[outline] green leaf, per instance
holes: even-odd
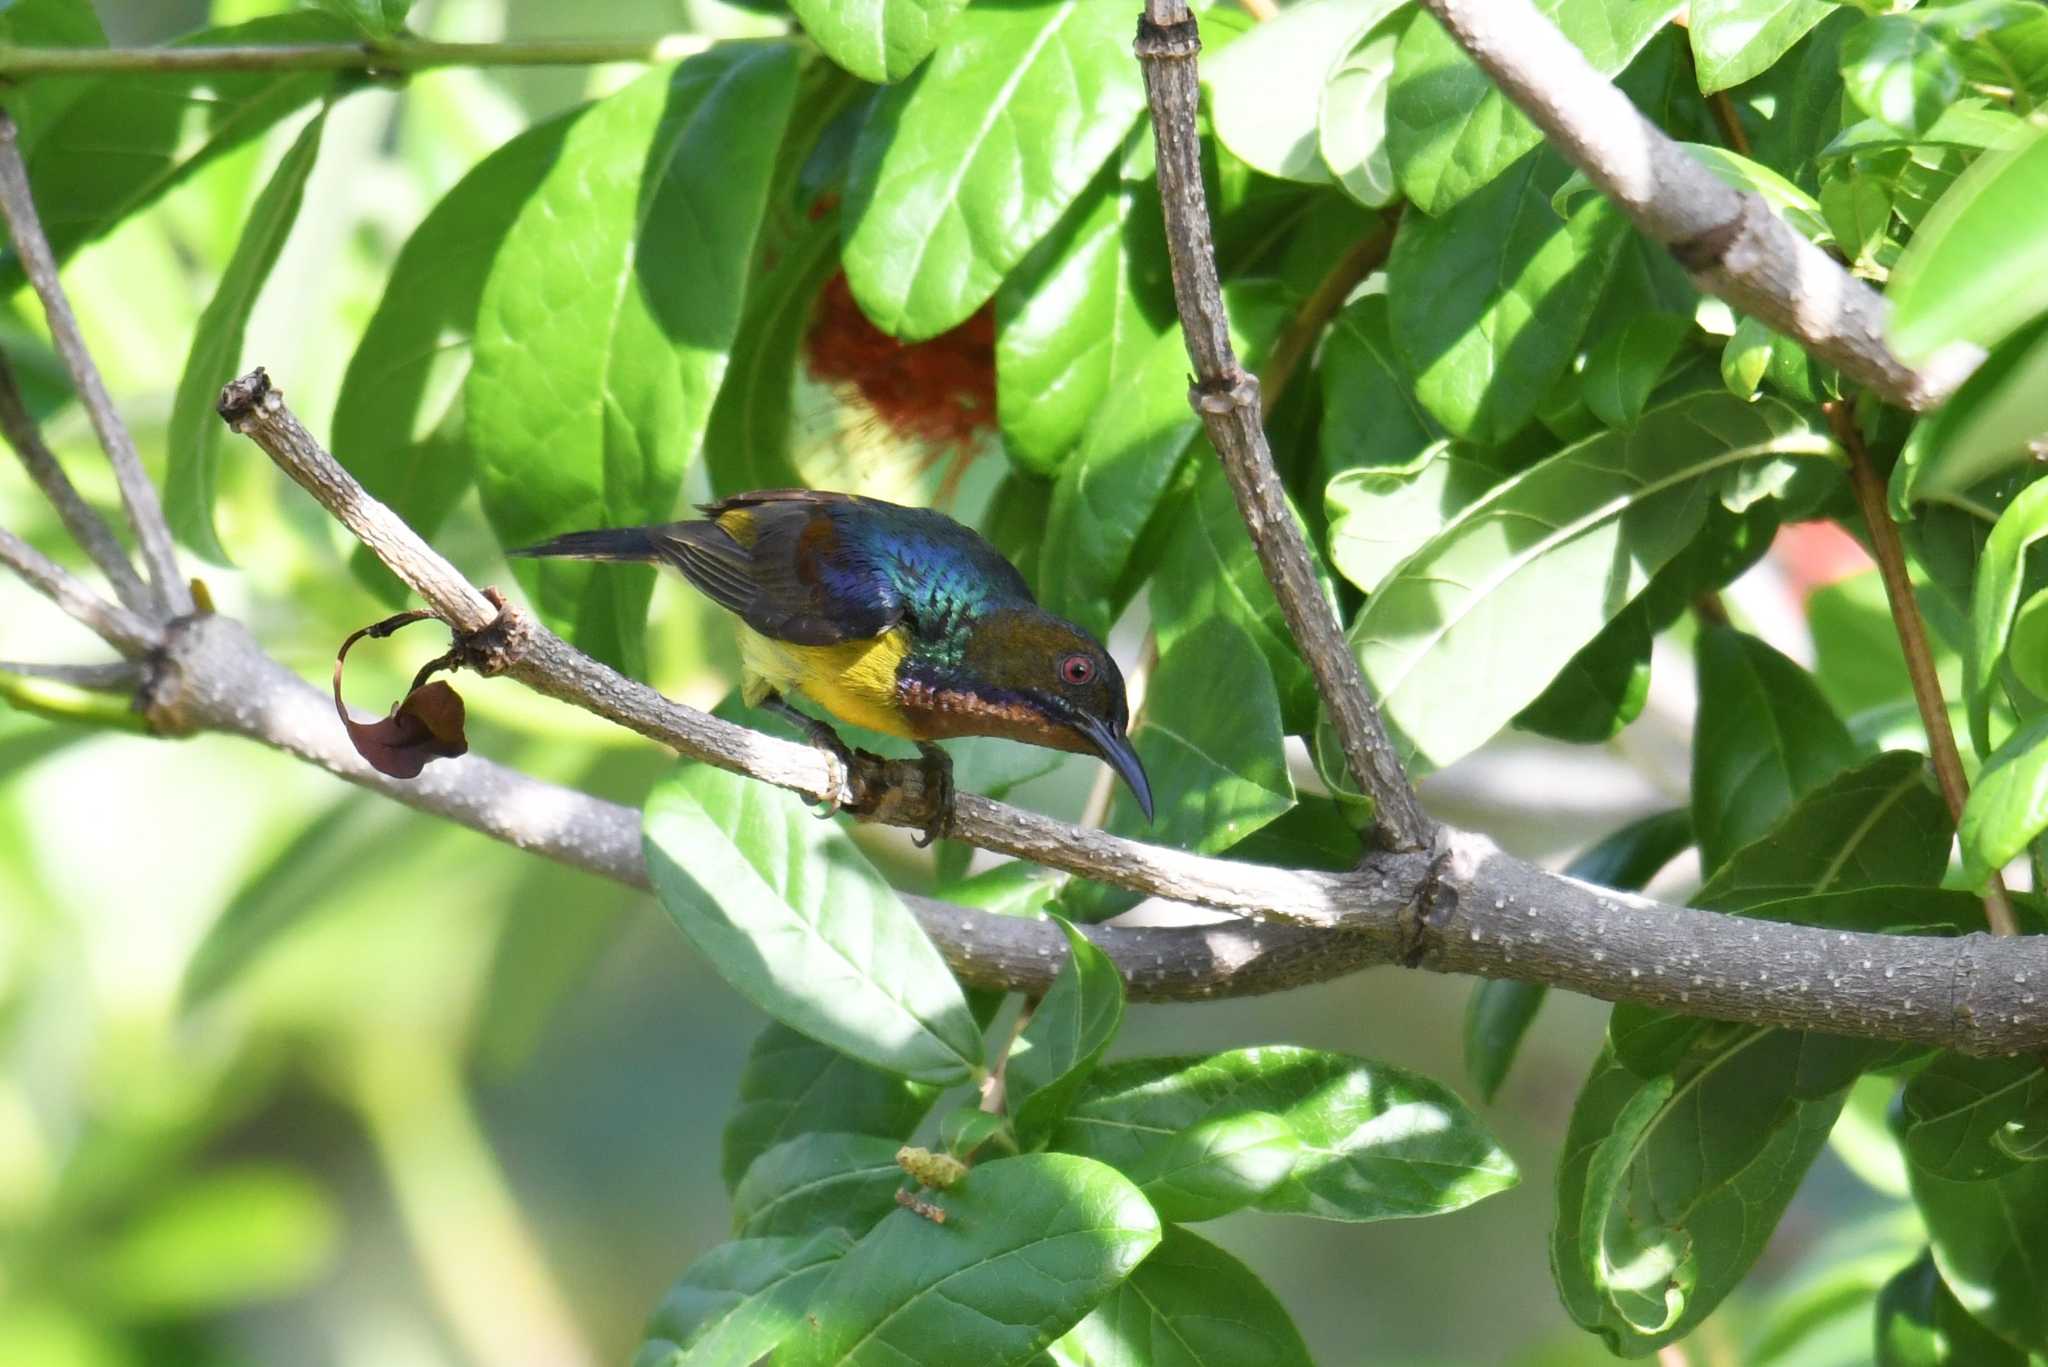
[[[1404,192],[1424,214],[1439,215],[1490,182],[1518,158],[1541,142],[1541,133],[1495,87],[1431,16],[1418,15],[1401,38],[1387,112],[1389,146]],[[1590,63],[1605,77],[1620,72],[1681,7],[1670,0],[1658,0],[1616,8],[1599,0],[1536,0],[1535,7],[1584,53]]]
[[[413,0],[312,0],[317,8],[331,12],[355,25],[363,36],[374,41],[395,37],[403,31]]]
[[[324,109],[305,125],[250,208],[246,225],[212,298],[201,313],[174,399],[166,436],[168,451],[164,501],[166,517],[179,540],[208,560],[224,565],[230,563],[213,526],[214,502],[225,429],[214,409],[221,387],[239,375],[244,336],[250,315],[297,219],[305,186],[317,157],[327,117]]]
[[[1491,1102],[1497,1094],[1525,1034],[1548,992],[1541,985],[1490,979],[1477,984],[1469,1001],[1465,1022],[1465,1068],[1484,1101]],[[1563,870],[1568,877],[1623,891],[1639,891],[1667,864],[1693,842],[1691,815],[1683,808],[1645,816],[1614,831],[1574,858]]]
[[[1415,398],[1411,380],[1402,368],[1393,341],[1386,295],[1373,293],[1351,301],[1335,319],[1325,340],[1320,363],[1324,405],[1320,436],[1323,470],[1326,478],[1355,467],[1394,470],[1410,468],[1443,433]]]
[[[1893,268],[1886,291],[1894,307],[1889,339],[1897,352],[1911,363],[1923,362],[1945,345],[1961,340],[1989,348],[2048,309],[2048,233],[2040,232],[2036,210],[2048,195],[2048,131],[2032,129],[2025,142],[1984,155],[1960,175],[1928,216]]]
[[[1639,716],[1648,698],[1653,633],[1643,603],[1639,600],[1608,624],[1570,659],[1539,695],[1511,720],[1515,728],[1573,743],[1594,744],[1610,739]]]
[[[824,1278],[853,1242],[843,1230],[830,1229],[802,1236],[734,1240],[714,1248],[694,1261],[673,1285],[649,1321],[646,1340],[633,1360],[633,1367],[718,1367],[761,1360],[798,1326]]]
[[[463,423],[463,386],[471,361],[478,311],[488,273],[519,208],[539,188],[580,110],[531,127],[484,158],[439,201],[414,231],[393,266],[383,294],[348,364],[336,404],[331,437],[337,458],[368,490],[426,538],[434,535],[471,485],[472,465]],[[410,592],[365,548],[351,560],[355,574],[394,607],[408,600]]]
[[[1876,1367],[2026,1367],[2027,1355],[1993,1335],[1967,1314],[1942,1279],[1930,1253],[1925,1253],[1887,1282],[1877,1298]]]
[[[996,295],[997,408],[1008,454],[1027,470],[1056,475],[1107,398],[1119,394],[1172,322],[1172,296],[1148,130],[1134,130],[1117,165],[1106,169],[1057,230],[1039,243]]]
[[[1906,132],[1917,133],[1928,129],[1961,90],[1963,75],[1960,63],[1940,32],[1917,15],[1889,14],[1869,17],[1843,37],[1840,55],[1842,77],[1849,97],[1866,113]]]
[[[906,1209],[889,1215],[840,1260],[811,1303],[807,1330],[783,1341],[777,1367],[945,1367],[964,1362],[996,1367],[1027,1363],[1081,1319],[1140,1263],[1160,1241],[1160,1223],[1133,1185],[1104,1165],[1066,1154],[1030,1154],[979,1164],[958,1186],[928,1198],[947,1214],[943,1225]]]
[[[849,188],[844,265],[855,299],[881,330],[909,341],[932,337],[961,323],[991,298],[1002,279],[1056,223],[1118,147],[1144,103],[1139,71],[1128,50],[1131,17],[1120,8],[1074,0],[1037,0],[1033,3],[971,7],[948,28],[932,61],[914,82],[890,89],[878,104],[856,150]]]
[[[1904,1091],[1904,1147],[1912,1162],[1931,1175],[1954,1181],[1975,1181],[2008,1173],[2024,1162],[2042,1158],[2041,1145],[2048,1140],[2048,1068],[2039,1057],[1976,1058],[1946,1052],[1911,1078]]]
[[[2024,329],[2002,342],[1938,410],[1919,419],[1909,437],[1890,484],[1895,505],[1905,510],[1920,502],[1960,494],[1999,474],[2033,466],[2033,446],[2048,429],[2048,355],[2048,319]]]
[[[1100,1068],[1055,1135],[1055,1147],[1100,1158],[1125,1170],[1154,1173],[1184,1131],[1253,1112],[1279,1117],[1292,1129],[1301,1146],[1290,1175],[1257,1202],[1260,1209],[1354,1222],[1452,1211],[1516,1184],[1515,1166],[1455,1094],[1428,1078],[1367,1060],[1292,1046],[1269,1046],[1210,1055],[1123,1060]]]
[[[1606,334],[1590,349],[1580,374],[1581,393],[1588,408],[1607,426],[1621,428],[1633,426],[1641,417],[1653,391],[1694,332],[1692,318],[1666,312],[1633,313]]]
[[[839,268],[840,202],[851,139],[864,119],[871,89],[831,65],[813,62],[803,70],[792,114],[780,147],[749,272],[739,325],[731,349],[732,361],[719,388],[704,435],[704,459],[713,492],[722,496],[762,489],[802,486],[805,480],[792,459],[793,398],[804,340],[823,289]]]
[[[704,765],[684,763],[650,793],[645,816],[646,854],[658,901],[733,987],[784,1024],[870,1064],[921,1082],[952,1085],[981,1071],[980,1034],[949,971],[911,914],[839,827],[817,821],[795,795]]]
[[[896,1160],[899,1141],[867,1135],[826,1132],[802,1133],[764,1152],[748,1168],[733,1192],[732,1230],[737,1238],[805,1235],[822,1228],[839,1227],[859,1235],[896,1208],[895,1195],[906,1179]]]
[[[1914,1200],[1926,1225],[1936,1267],[1962,1310],[2011,1345],[2037,1354],[2048,1353],[2048,1297],[2042,1296],[2042,1256],[2048,1245],[2048,1162],[2027,1162],[1993,1179],[1954,1183],[1908,1164]]]
[[[1219,1248],[1181,1227],[1168,1225],[1157,1249],[1101,1304],[1052,1347],[1052,1358],[1063,1367],[1311,1367],[1309,1352],[1283,1306],[1249,1268]]]
[[[1387,145],[1387,105],[1400,33],[1409,16],[1399,10],[1375,26],[1332,74],[1324,86],[1318,123],[1318,151],[1325,167],[1341,188],[1366,207],[1381,208],[1396,201],[1400,193]]]
[[[1708,94],[1742,84],[1769,69],[1837,6],[1830,0],[1694,0],[1690,12],[1688,30],[1700,91]]]
[[[1319,152],[1319,127],[1325,83],[1366,32],[1396,8],[1401,0],[1305,0],[1262,22],[1202,69],[1216,139],[1232,154],[1256,170],[1281,179],[1320,184],[1333,179]]]
[[[1398,566],[1501,480],[1501,472],[1463,444],[1440,440],[1424,451],[1416,465],[1403,469],[1358,468],[1342,471],[1329,482],[1324,494],[1332,565],[1365,594],[1375,593]]]
[[[192,1177],[143,1198],[140,1207],[127,1213],[121,1229],[84,1256],[79,1273],[105,1289],[107,1311],[119,1315],[167,1319],[196,1318],[218,1314],[252,1301],[280,1298],[301,1291],[319,1278],[332,1259],[339,1240],[340,1218],[330,1194],[298,1171],[266,1165],[243,1164]]]
[[[1415,397],[1450,435],[1499,446],[1530,421],[1544,397],[1566,373],[1627,229],[1624,220],[1603,197],[1588,197],[1563,219],[1551,210],[1550,195],[1565,179],[1565,165],[1551,153],[1529,158],[1435,219],[1410,213],[1400,225],[1387,269],[1392,334],[1405,373],[1414,377]],[[1434,19],[1418,18],[1408,35],[1434,26]]]
[[[1133,587],[1124,585],[1136,547],[1173,484],[1201,427],[1187,400],[1187,349],[1176,328],[1158,337],[1119,389],[1116,402],[1104,404],[1088,427],[1081,446],[1060,470],[1045,530],[1039,577],[1040,597],[1048,609],[1099,633],[1106,633]],[[1295,299],[1270,281],[1251,281],[1224,291],[1234,343],[1244,364],[1255,368],[1294,310]]]
[[[1243,1111],[1199,1121],[1149,1150],[1135,1168],[1126,1171],[1163,1220],[1190,1223],[1219,1217],[1259,1201],[1287,1179],[1298,1161],[1302,1142],[1285,1119],[1262,1111]]]
[[[1124,1011],[1124,986],[1114,962],[1070,923],[1055,917],[1069,944],[1069,956],[1010,1051],[1004,1072],[1010,1113],[1019,1143],[1028,1148],[1053,1128],[1119,1031]]]
[[[1724,346],[1720,364],[1724,385],[1730,394],[1745,401],[1753,399],[1758,393],[1772,361],[1775,334],[1764,324],[1753,318],[1744,316]]]
[[[1969,649],[1966,653],[1964,695],[1973,743],[1981,754],[1990,751],[1990,711],[1998,679],[1998,666],[2006,656],[2024,582],[2028,549],[2048,535],[2048,482],[2035,482],[2020,492],[1999,516],[1979,557],[1972,599]],[[2000,751],[2009,761],[2017,756],[2009,741]]]
[[[1705,631],[1697,646],[1699,712],[1695,726],[1692,777],[1692,821],[1705,871],[1716,871],[1733,852],[1766,834],[1795,802],[1859,760],[1859,749],[1809,673],[1760,639],[1724,626]]]
[[[259,136],[283,118],[336,89],[335,72],[281,69],[259,72],[137,75],[125,73],[77,81],[55,81],[54,98],[32,96],[22,142],[30,180],[52,250],[60,264],[80,247],[100,237],[208,163]],[[352,41],[353,26],[331,15],[302,11],[194,33],[175,45],[253,46]],[[18,260],[10,250],[0,268],[0,295],[12,294],[24,280]],[[71,41],[87,36],[82,26]]]
[[[740,1078],[738,1095],[723,1132],[721,1170],[727,1188],[732,1190],[754,1160],[783,1141],[810,1131],[834,1131],[904,1141],[911,1136],[935,1099],[936,1090],[854,1060],[781,1024],[772,1022],[755,1040]]]
[[[1350,638],[1389,722],[1408,752],[1424,767],[1441,767],[1477,747],[1544,690],[1552,678],[1647,586],[1653,575],[1694,541],[1716,496],[1727,507],[1745,507],[1789,469],[1781,457],[1825,454],[1829,442],[1801,413],[1768,399],[1749,405],[1724,395],[1702,392],[1650,410],[1636,427],[1580,441],[1506,481],[1460,514],[1383,583],[1351,627]]]
[[[1823,184],[1820,199],[1823,214],[1835,239],[1853,266],[1867,267],[1875,263],[1880,249],[1885,244],[1892,213],[1891,198],[1882,182],[1875,176],[1851,175]]]
[[[790,0],[790,7],[805,30],[832,60],[863,81],[890,84],[905,78],[929,56],[965,6],[967,0]]]
[[[726,44],[674,68],[650,73],[577,117],[545,177],[508,227],[484,287],[463,406],[484,508],[503,545],[520,546],[566,530],[664,521],[672,511],[685,465],[700,442],[737,328],[750,257],[796,85],[797,57],[787,44]],[[564,561],[521,561],[517,571],[545,622],[572,630],[578,645],[630,673],[637,673],[652,569]]]
[[[2041,716],[2014,732],[1987,758],[1965,803],[1958,831],[1965,876],[1975,888],[2026,850],[2029,843],[2048,828],[2048,716]]]

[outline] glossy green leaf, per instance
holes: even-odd
[[[718,1367],[761,1360],[798,1326],[824,1277],[854,1242],[844,1230],[829,1229],[800,1236],[736,1240],[717,1246],[693,1262],[667,1293],[649,1321],[645,1339],[631,1367]]]
[[[1407,21],[1406,13],[1398,12],[1371,29],[1363,41],[1338,65],[1323,88],[1318,127],[1318,148],[1323,164],[1338,185],[1360,203],[1375,209],[1395,202],[1400,193],[1387,143],[1387,104],[1401,29]]]
[[[1724,345],[1721,360],[1721,372],[1724,384],[1730,394],[1746,401],[1757,395],[1771,364],[1775,335],[1763,322],[1744,316],[1738,323],[1735,331]]]
[[[892,88],[877,106],[856,150],[849,186],[844,266],[856,300],[882,331],[911,340],[936,336],[970,317],[1079,196],[1121,142],[1144,103],[1140,74],[1128,51],[1132,17],[1118,8],[1075,0],[1035,0],[1031,4],[972,6],[947,29],[929,66],[915,82]]]
[[[798,1135],[765,1151],[749,1166],[733,1192],[732,1232],[739,1238],[802,1235],[827,1227],[843,1228],[858,1236],[895,1208],[895,1192],[908,1180],[896,1161],[899,1141],[867,1135],[812,1131]]]
[[[1366,32],[1394,10],[1401,0],[1303,0],[1256,27],[1202,69],[1215,136],[1225,149],[1254,169],[1280,179],[1326,184],[1332,177],[1319,152],[1319,128],[1325,83]]]
[[[1784,457],[1822,455],[1830,449],[1827,439],[1800,413],[1768,399],[1748,405],[1725,395],[1704,392],[1650,410],[1636,427],[1583,440],[1506,481],[1462,512],[1383,583],[1351,627],[1350,637],[1387,718],[1409,753],[1425,767],[1440,767],[1474,749],[1536,697],[1559,671],[1648,585],[1653,575],[1694,541],[1716,496],[1727,506],[1746,506],[1790,471]]]
[[[1260,1209],[1338,1220],[1372,1220],[1452,1211],[1516,1184],[1516,1167],[1459,1099],[1440,1084],[1404,1070],[1342,1055],[1290,1046],[1267,1046],[1212,1055],[1137,1059],[1101,1066],[1055,1135],[1055,1147],[1103,1159],[1127,1171],[1153,1172],[1183,1132],[1248,1112],[1277,1116],[1291,1127],[1300,1146],[1290,1175],[1257,1202]]]
[[[1241,1111],[1201,1120],[1149,1149],[1125,1174],[1134,1180],[1163,1221],[1190,1223],[1219,1217],[1260,1201],[1288,1178],[1300,1158],[1301,1141],[1285,1119],[1263,1111]]]
[[[2029,548],[2048,535],[2048,481],[2030,484],[2001,512],[1979,557],[1971,604],[1970,642],[1965,659],[1965,696],[1972,741],[1981,754],[1989,751],[1990,708],[1998,682],[1998,667],[2006,655],[2024,583]],[[2010,741],[2000,752],[2013,758]]]
[[[966,4],[966,0],[790,0],[790,7],[805,30],[833,61],[863,81],[889,84],[904,79],[928,57]]]
[[[1483,187],[1542,140],[1539,131],[1503,96],[1432,17],[1418,15],[1401,38],[1387,112],[1389,146],[1404,192],[1424,214],[1439,215]],[[1619,74],[1680,7],[1666,0],[1615,7],[1598,0],[1535,0],[1535,7],[1574,43],[1603,76]]]
[[[1588,408],[1609,427],[1629,427],[1639,420],[1654,390],[1695,330],[1692,318],[1671,313],[1651,312],[1634,314],[1606,333],[1587,355],[1580,376],[1581,393]]]
[[[1040,573],[1040,598],[1047,608],[1098,632],[1106,632],[1123,606],[1130,561],[1146,528],[1166,496],[1201,426],[1187,399],[1187,352],[1178,330],[1170,330],[1152,344],[1120,389],[1117,402],[1104,404],[1088,427],[1081,446],[1060,470],[1045,528]],[[1233,341],[1244,364],[1256,367],[1295,307],[1291,294],[1266,280],[1225,290]]]
[[[1965,802],[1958,833],[1965,875],[1975,887],[2022,854],[2033,839],[2048,828],[2048,717],[2038,717],[2009,736],[1986,760]]]
[[[2037,209],[2048,195],[2048,131],[2033,128],[2026,140],[2013,147],[1985,154],[1959,176],[1921,226],[1894,267],[1886,290],[1893,306],[1890,340],[1901,356],[1917,364],[1959,339],[1989,348],[2048,309],[2048,233],[2040,232]]]
[[[1571,743],[1596,744],[1612,738],[1640,715],[1648,696],[1653,636],[1643,602],[1639,600],[1611,621],[1567,662],[1537,697],[1511,720],[1515,728]]]
[[[1069,956],[1009,1052],[1004,1072],[1009,1110],[1019,1142],[1028,1148],[1053,1128],[1117,1034],[1124,1012],[1124,983],[1113,961],[1067,921],[1055,918],[1068,942]]]
[[[1487,980],[1476,984],[1468,1003],[1464,1029],[1464,1065],[1482,1099],[1490,1103],[1497,1094],[1528,1029],[1548,992],[1544,986],[1507,980]],[[1683,808],[1643,817],[1612,832],[1574,858],[1564,869],[1567,876],[1617,890],[1638,891],[1693,841],[1691,815]]]
[[[1603,197],[1586,197],[1563,219],[1551,210],[1550,196],[1566,176],[1562,161],[1547,154],[1527,159],[1434,219],[1415,213],[1404,217],[1387,267],[1392,336],[1406,374],[1413,376],[1415,398],[1449,434],[1496,446],[1513,436],[1532,418],[1544,397],[1567,371],[1625,233],[1625,221]],[[1419,18],[1408,34],[1434,27],[1434,20]]]
[[[1876,1367],[2026,1367],[2027,1355],[1989,1332],[1963,1309],[1942,1279],[1930,1253],[1925,1253],[1884,1285],[1877,1300]]]
[[[1501,480],[1501,472],[1462,444],[1441,440],[1425,450],[1416,465],[1403,469],[1358,468],[1344,471],[1330,481],[1324,493],[1333,568],[1366,594],[1376,592],[1394,570]]]
[[[1711,93],[1744,83],[1770,68],[1836,7],[1832,0],[1693,0],[1687,29],[1701,92]]]
[[[1039,243],[997,293],[997,408],[1008,454],[1027,469],[1054,475],[1078,445],[1101,406],[1122,388],[1172,323],[1172,303],[1148,130],[1133,132],[1117,165],[1106,169],[1057,230]]]
[[[2036,1354],[2048,1353],[2048,1297],[2042,1296],[2042,1251],[2048,1248],[2048,1161],[2023,1163],[2010,1171],[1981,1181],[1955,1182],[1934,1175],[1913,1164],[1908,1165],[1915,1202],[1926,1225],[1936,1268],[1965,1313],[2014,1346]]]
[[[980,1033],[948,968],[907,909],[839,827],[816,820],[795,795],[708,766],[684,763],[659,784],[647,800],[645,850],[658,902],[735,988],[781,1022],[865,1062],[918,1081],[947,1085],[964,1081],[982,1067]]]
[[[482,504],[503,545],[519,547],[571,529],[662,522],[672,513],[684,468],[700,443],[736,331],[749,261],[798,77],[795,51],[783,44],[733,44],[643,77],[576,118],[547,174],[507,229],[484,286],[463,406]],[[569,561],[520,561],[517,572],[543,618],[610,663],[637,673],[652,569]]]
[[[1938,411],[1920,418],[1909,437],[1890,484],[1895,505],[1904,510],[1924,501],[1960,494],[1996,475],[2033,467],[2035,447],[2048,427],[2048,319],[2005,339]]]
[[[837,270],[842,216],[839,206],[851,138],[864,119],[871,89],[831,65],[812,62],[803,71],[790,120],[779,149],[752,258],[730,364],[719,387],[704,434],[703,453],[713,492],[721,496],[806,483],[793,461],[794,393],[805,336],[822,290]]]
[[[947,1367],[966,1362],[993,1367],[1029,1362],[1109,1294],[1159,1244],[1161,1224],[1133,1185],[1103,1164],[1063,1153],[1024,1155],[976,1165],[958,1186],[927,1197],[947,1214],[943,1225],[906,1209],[888,1216],[839,1261],[812,1301],[805,1331],[783,1341],[777,1367]]]
[[[432,538],[472,483],[472,465],[464,431],[462,398],[485,280],[519,207],[537,190],[557,157],[577,112],[533,126],[483,159],[437,203],[411,235],[392,267],[385,290],[349,362],[336,403],[331,439],[336,456],[365,487],[424,537]],[[354,572],[395,607],[409,600],[410,592],[365,548],[351,561]]]
[[[781,1024],[772,1022],[755,1040],[740,1078],[738,1095],[723,1130],[721,1172],[730,1191],[757,1157],[784,1141],[803,1133],[819,1131],[869,1135],[900,1141],[908,1139],[931,1106],[936,1090],[854,1060]]]
[[[1159,1245],[1111,1295],[1053,1347],[1051,1357],[1062,1367],[1310,1367],[1309,1352],[1283,1306],[1251,1270],[1228,1253],[1187,1230],[1169,1224]]]
[[[1890,197],[1881,181],[1873,176],[1851,175],[1824,183],[1820,198],[1821,208],[1836,241],[1852,266],[1869,267],[1886,241],[1892,210]]]
[[[1942,34],[1915,14],[1885,14],[1870,17],[1844,36],[1840,55],[1844,85],[1851,99],[1868,114],[1902,130],[1916,133],[1927,129],[1960,92],[1963,76],[1961,65]]]
[[[1695,724],[1692,775],[1692,826],[1697,835],[1703,869],[1713,872],[1735,851],[1767,833],[1795,802],[1859,760],[1859,749],[1807,671],[1758,638],[1723,626],[1703,633],[1697,646],[1699,713]]]
[[[282,119],[336,89],[336,72],[280,68],[261,72],[137,75],[124,73],[76,81],[57,81],[51,98],[31,98],[22,148],[45,231],[58,262],[148,205],[203,166],[256,138]],[[352,41],[354,27],[333,15],[303,11],[192,33],[177,45],[250,46]],[[0,267],[0,293],[11,294],[23,281],[18,259],[9,251]]]
[[[1952,1181],[1974,1181],[2007,1173],[2026,1161],[2037,1161],[2048,1138],[2048,1066],[2038,1057],[1977,1058],[1951,1053],[1942,1055],[1911,1078],[1904,1091],[1904,1147],[1912,1162],[1931,1175]]]
[[[324,109],[305,125],[248,211],[247,223],[213,295],[200,315],[174,399],[166,436],[168,452],[164,496],[165,516],[178,539],[203,557],[220,565],[229,561],[213,526],[215,495],[226,430],[214,408],[222,386],[239,375],[245,331],[251,314],[298,216],[305,186],[317,158],[327,117]]]
[[[1320,363],[1324,405],[1320,436],[1322,467],[1326,478],[1355,467],[1389,470],[1409,468],[1443,433],[1417,400],[1394,346],[1386,296],[1376,293],[1353,300],[1336,317],[1324,343]]]

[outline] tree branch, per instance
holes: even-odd
[[[150,594],[105,520],[81,497],[50,450],[27,409],[12,368],[4,353],[0,353],[0,431],[17,453],[30,476],[52,504],[70,535],[106,576],[118,599],[132,611],[147,615],[155,609]]]
[[[1527,0],[1423,0],[1424,5],[1504,94],[1546,134],[1555,148],[1606,193],[1648,237],[1668,248],[1701,288],[1798,341],[1816,356],[1892,403],[1920,412],[1940,404],[1982,359],[1982,351],[1968,345],[1951,348],[1915,370],[1892,353],[1885,340],[1887,311],[1884,299],[1776,217],[1759,196],[1733,189],[1653,125]]]
[[[81,334],[58,276],[58,269],[36,211],[14,121],[5,110],[0,110],[0,216],[4,216],[24,270],[44,307],[52,337],[111,464],[159,604],[172,616],[188,613],[194,608],[190,590],[181,576],[156,489],[145,472],[131,436],[114,405]]]
[[[9,567],[62,610],[130,658],[140,657],[156,646],[162,636],[155,623],[106,600],[10,530],[0,526],[0,564]]]
[[[1514,978],[1711,1017],[1996,1053],[2048,1048],[2048,1015],[2034,1006],[2048,975],[2048,937],[1916,937],[1837,932],[1675,907],[1582,884],[1505,855],[1480,836],[1446,830],[1436,854],[1380,852],[1350,874],[1268,868],[1146,846],[963,794],[955,838],[1136,891],[1241,912],[1243,921],[1175,928],[1088,927],[1088,933],[1114,958],[1138,1000],[1192,1000],[1269,991],[1332,979],[1380,962]],[[143,703],[162,729],[218,728],[282,748],[414,806],[632,886],[646,886],[635,812],[528,778],[477,757],[438,762],[410,783],[371,773],[349,746],[324,696],[264,655],[235,622],[202,615],[173,625]],[[735,727],[670,701],[599,664],[515,613],[494,616],[480,632],[459,627],[487,600],[382,505],[369,498],[296,421],[268,382],[252,374],[224,393],[225,416],[371,544],[460,633],[473,659],[704,761],[819,797],[832,779],[816,751]],[[1036,993],[1046,990],[1060,962],[1057,927],[908,897],[922,924],[965,983]],[[916,828],[926,814],[914,804],[882,810],[882,819]]]
[[[518,67],[666,62],[707,51],[711,40],[699,34],[670,34],[646,38],[594,39],[556,39],[486,43],[456,43],[400,38],[372,42],[277,45],[126,47],[25,47],[0,44],[0,80],[56,75],[203,73],[281,70],[346,70],[378,73],[413,72],[446,67]]]
[[[1222,462],[1258,557],[1293,635],[1305,654],[1355,780],[1373,801],[1376,834],[1382,847],[1395,850],[1427,849],[1434,828],[1410,786],[1335,614],[1322,592],[1306,542],[1288,504],[1265,438],[1259,382],[1239,365],[1231,343],[1215,259],[1201,168],[1196,57],[1201,43],[1187,0],[1148,0],[1134,48],[1143,70],[1157,147],[1158,180],[1176,300],[1183,332],[1196,377],[1189,396]]]
[[[1968,788],[1923,617],[1909,577],[1903,544],[1888,507],[1885,488],[1875,469],[1849,402],[1837,400],[1822,405],[1837,440],[1849,457],[1851,482],[1877,561],[1938,782],[1953,821],[1960,825]],[[1985,893],[1986,917],[1994,934],[2008,936],[2020,934],[2010,897],[2001,876],[1994,872]]]

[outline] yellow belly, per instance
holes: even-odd
[[[909,650],[909,635],[903,628],[893,628],[876,638],[811,647],[771,639],[742,624],[738,628],[744,675],[743,695],[749,706],[757,705],[768,692],[799,692],[838,719],[888,735],[911,739],[912,733],[897,703],[897,667]]]

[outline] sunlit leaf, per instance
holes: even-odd
[[[1310,1367],[1308,1352],[1284,1307],[1249,1268],[1230,1255],[1185,1229],[1168,1225],[1159,1245],[1109,1297],[1052,1347],[1051,1357],[1058,1367],[1240,1367]]]
[[[1058,921],[1069,945],[1069,956],[1010,1050],[1004,1072],[1009,1111],[1019,1142],[1028,1148],[1055,1125],[1116,1035],[1123,1019],[1124,985],[1114,962],[1068,922]]]
[[[668,1292],[650,1319],[643,1345],[633,1360],[633,1367],[724,1367],[728,1364],[757,1362],[800,1324],[820,1283],[853,1242],[843,1230],[830,1229],[803,1236],[735,1240],[715,1247],[691,1264]]]
[[[838,64],[864,81],[883,83],[902,80],[927,58],[966,4],[966,0],[791,0],[791,8],[811,38]]]

